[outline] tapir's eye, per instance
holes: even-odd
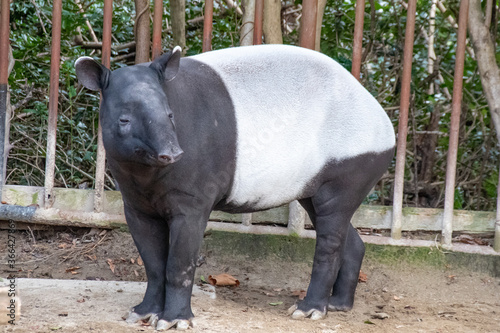
[[[174,129],[176,128],[174,120],[174,116],[173,113],[169,113],[171,114],[168,114],[168,116],[172,124]]]

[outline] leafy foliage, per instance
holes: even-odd
[[[447,151],[457,32],[446,19],[448,15],[457,18],[459,0],[446,1],[448,12],[436,14],[435,49],[437,57],[434,72],[428,73],[428,41],[430,1],[418,1],[412,73],[412,86],[406,168],[405,200],[408,205],[439,207],[443,205]],[[8,164],[8,182],[12,184],[43,186],[44,177],[48,108],[52,3],[46,0],[35,0],[28,2],[12,2],[11,7],[11,40],[16,63],[9,80],[11,88],[11,103],[17,107],[11,123],[11,141],[13,145]],[[87,185],[92,188],[95,165],[99,98],[78,85],[72,64],[80,55],[89,55],[99,59],[99,51],[83,49],[75,40],[79,36],[78,28],[84,41],[91,41],[90,31],[86,24],[87,18],[100,41],[102,34],[103,1],[80,0],[86,18],[75,1],[63,1],[60,83],[56,172],[56,186],[78,187]],[[455,208],[491,210],[495,208],[496,188],[498,181],[498,149],[475,60],[467,53],[465,65],[462,115],[461,119]],[[362,83],[379,101],[389,114],[396,129],[398,124],[406,11],[400,0],[370,1],[366,7],[364,29]],[[323,21],[321,51],[336,60],[349,70],[351,65],[354,23],[354,0],[328,0]],[[241,20],[234,9],[229,9],[217,1],[214,10],[213,33],[213,49],[219,49],[238,45]],[[113,23],[113,44],[121,44],[133,41],[133,24],[135,13],[133,0],[115,0],[114,4]],[[203,15],[204,0],[187,0],[186,5],[186,27],[187,55],[200,54],[202,46],[202,25],[195,19]],[[377,186],[366,201],[391,204],[393,175],[392,170]],[[172,30],[164,24],[163,49],[172,48]],[[298,34],[296,29],[284,32],[284,41],[289,44],[298,44]],[[163,18],[170,23],[169,3],[165,2]],[[283,8],[296,7],[299,2],[283,1]],[[127,49],[111,55],[116,58],[134,50]],[[112,67],[124,66],[126,62],[112,62]],[[109,188],[113,187],[109,177],[107,184]]]

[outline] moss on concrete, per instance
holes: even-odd
[[[235,255],[244,256],[253,260],[257,259],[278,258],[294,262],[301,262],[312,263],[315,246],[315,239],[305,239],[294,236],[260,235],[256,235],[218,231],[209,231],[204,240],[202,251],[214,255]],[[455,252],[446,252],[437,248],[419,247],[387,246],[382,245],[366,244],[366,252],[365,259],[375,263],[398,266],[403,263],[418,266],[428,266],[445,269],[450,268],[461,268],[471,271],[483,272],[495,277],[500,277],[500,256],[493,256]]]
[[[203,248],[204,253],[211,252],[217,254],[241,255],[253,259],[265,259],[271,256],[295,262],[303,262],[312,261],[315,243],[315,239],[303,239],[298,237],[288,236],[266,235],[256,235],[230,232],[216,231],[208,231],[204,239]]]

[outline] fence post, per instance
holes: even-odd
[[[154,11],[153,26],[152,49],[152,58],[153,60],[157,57],[161,55],[162,51],[161,37],[162,35],[162,24],[163,4],[163,0],[154,0]]]
[[[301,235],[304,229],[306,217],[306,212],[297,200],[295,200],[289,204],[289,215],[287,228],[289,234],[294,234]]]
[[[53,0],[52,25],[52,36],[51,57],[50,80],[49,103],[48,127],[45,175],[45,184],[44,205],[46,209],[51,207],[54,201],[53,192],[55,173],[56,140],[58,105],[59,76],[60,62],[60,45],[61,29],[62,7],[62,0]]]
[[[403,197],[404,179],[406,151],[408,124],[408,115],[410,100],[410,95],[411,77],[415,23],[416,5],[416,0],[409,0],[408,3],[405,39],[402,82],[401,87],[399,123],[397,138],[397,149],[394,188],[393,215],[391,237],[395,239],[400,239],[402,231],[402,215]]]
[[[255,7],[254,24],[253,41],[253,45],[258,45],[262,44],[263,19],[264,1],[265,0],[255,0]]]
[[[455,70],[454,79],[451,117],[449,146],[447,158],[446,180],[445,189],[445,197],[442,232],[442,244],[450,248],[452,244],[453,217],[457,158],[459,134],[462,95],[463,77],[466,42],[467,23],[469,0],[461,0],[459,16],[459,24],[458,31]]]
[[[212,39],[213,17],[213,0],[205,0],[204,22],[203,33],[203,37],[202,52],[212,51]]]
[[[0,35],[0,203],[2,198],[3,186],[5,182],[6,167],[6,160],[4,157],[7,152],[5,150],[5,145],[7,141],[5,136],[7,132],[6,125],[7,104],[8,88],[8,69],[9,43],[10,23],[9,25],[10,15],[10,0],[1,0]]]
[[[98,132],[98,145],[97,149],[96,172],[95,184],[94,203],[94,211],[98,213],[103,212],[103,205],[105,177],[105,163],[106,155],[102,137],[102,127],[99,119]],[[111,46],[111,34],[112,22],[113,0],[104,0],[103,21],[102,53],[102,57],[101,62],[105,67],[110,68]],[[102,94],[101,96],[101,103],[102,101]]]
[[[361,65],[363,33],[364,21],[365,4],[365,0],[356,0],[355,21],[354,35],[353,46],[353,55],[351,73],[357,80],[360,80],[360,73]]]

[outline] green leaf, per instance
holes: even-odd
[[[284,303],[281,301],[277,301],[279,302],[270,302],[269,305],[274,306],[281,305]]]

